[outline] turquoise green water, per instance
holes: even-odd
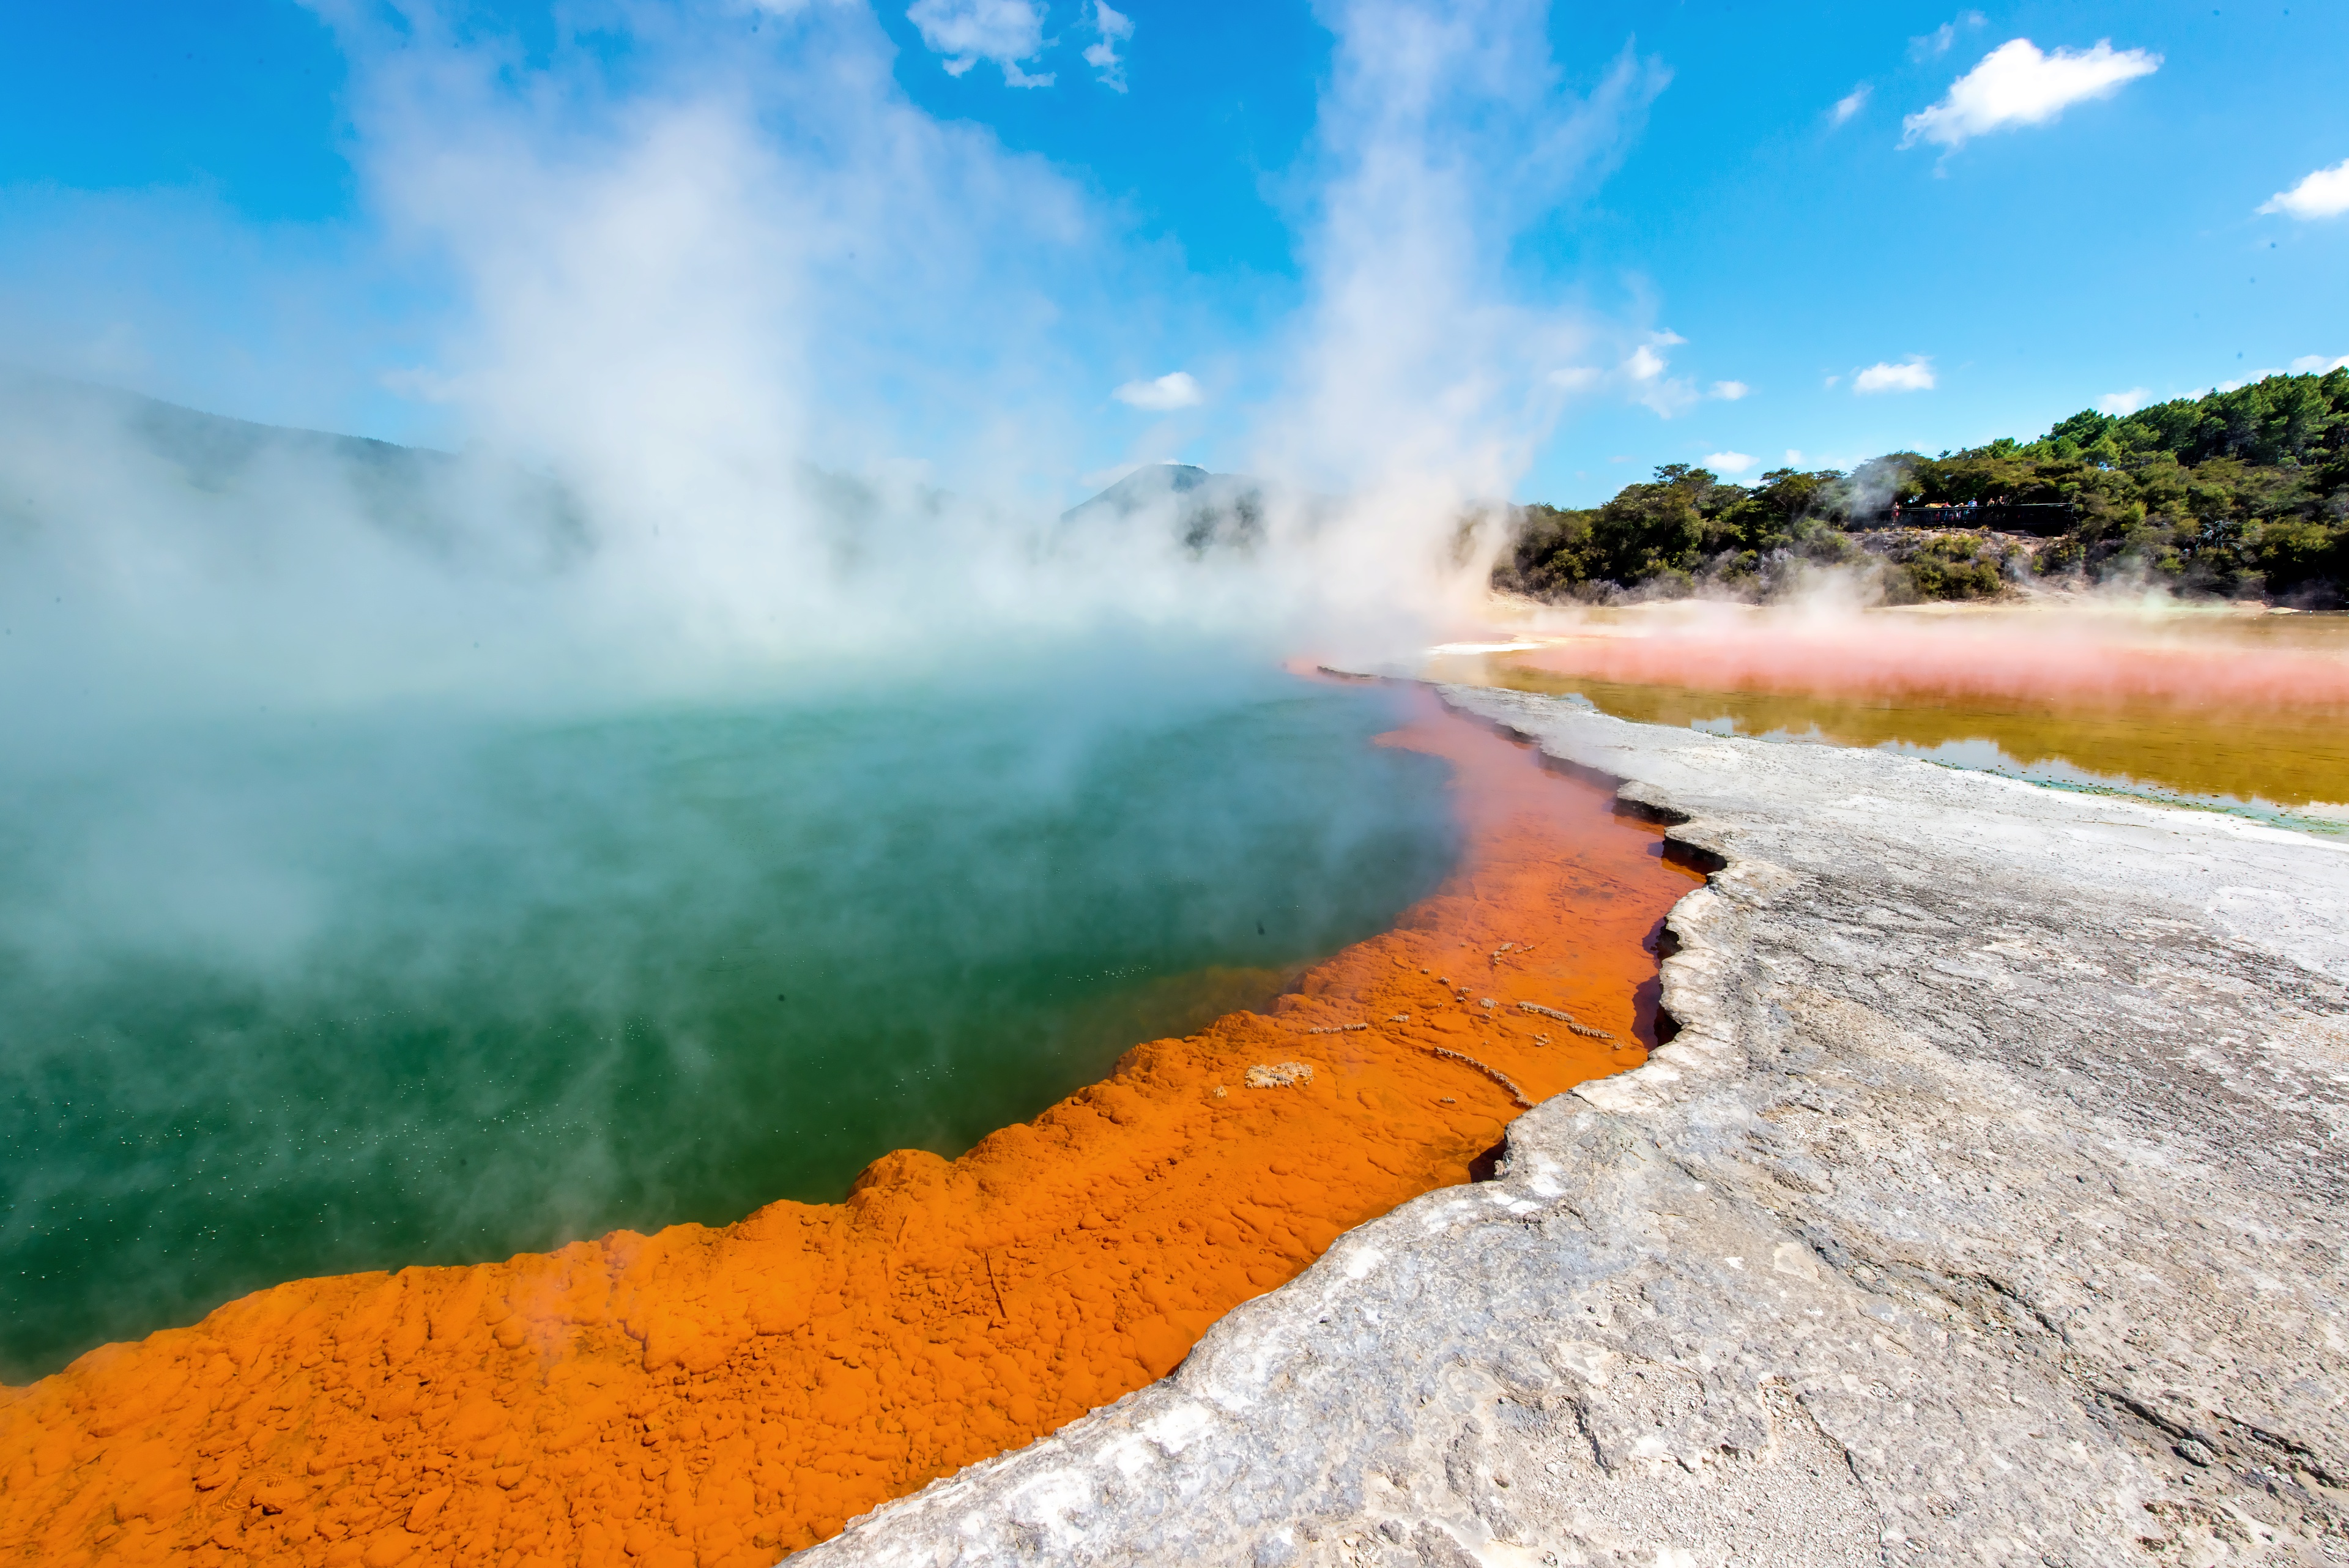
[[[554,726],[254,725],[0,777],[0,1378],[18,1383],[98,1343],[184,1321],[253,1287],[312,1273],[499,1257],[621,1227],[727,1221],[772,1199],[836,1199],[863,1164],[897,1146],[953,1153],[1101,1075],[1126,1046],[1269,998],[1295,967],[1380,929],[1439,879],[1455,847],[1438,763],[1367,743],[1395,719],[1388,693],[1249,676],[1140,709],[1041,691],[655,715]]]

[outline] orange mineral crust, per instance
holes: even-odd
[[[764,1564],[929,1480],[1031,1439],[1169,1371],[1218,1315],[1296,1275],[1341,1232],[1433,1188],[1463,1181],[1523,1104],[1641,1061],[1635,1012],[1653,992],[1652,933],[1692,877],[1661,861],[1657,833],[1614,818],[1604,790],[1544,772],[1527,752],[1433,709],[1389,740],[1449,758],[1468,842],[1457,872],[1395,929],[1316,966],[1268,1014],[1229,1014],[1196,1036],[1137,1046],[1109,1078],[953,1160],[904,1150],[876,1160],[841,1205],[771,1204],[734,1226],[625,1232],[502,1262],[299,1281],[251,1295],[189,1327],[96,1350],[32,1387],[0,1394],[0,1554],[44,1564]]]

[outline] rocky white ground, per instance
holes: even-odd
[[[2048,790],[1873,753],[1741,741],[1621,722],[1553,699],[1455,689],[1446,700],[1527,735],[1565,763],[1620,778],[1627,805],[1669,821],[1681,849],[1721,868],[1674,911],[1663,1001],[1682,1032],[1641,1070],[1552,1099],[1516,1122],[1498,1180],[1431,1194],[1345,1237],[1300,1279],[1229,1315],[1172,1376],[1041,1441],[879,1510],[797,1563],[1699,1564],[2349,1563],[2349,846],[2217,815]]]

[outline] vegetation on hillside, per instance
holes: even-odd
[[[1727,483],[1702,468],[1669,464],[1594,509],[1519,508],[1515,542],[1495,570],[1496,586],[1547,598],[1597,600],[1706,593],[1770,597],[1817,566],[1853,566],[1876,579],[1889,602],[1994,597],[2022,581],[2149,580],[2188,594],[2266,598],[2316,607],[2349,603],[2349,369],[2319,375],[2275,376],[2228,391],[2160,404],[2121,417],[2083,410],[2028,443],[2009,439],[1936,457],[1903,452],[1875,458],[1851,472],[1774,470],[1752,486]]]

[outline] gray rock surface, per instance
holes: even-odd
[[[1173,1376],[1040,1441],[878,1510],[794,1564],[1102,1563],[1275,1564],[2178,1563],[2349,1561],[2349,1331],[2344,1331],[2344,1199],[2349,1192],[2349,847],[2229,817],[2065,793],[1872,753],[1725,739],[1618,722],[1548,698],[1452,690],[1446,700],[1529,736],[1563,762],[1626,780],[1625,801],[1677,825],[1671,841],[1720,869],[1673,912],[1663,1002],[1682,1031],[1641,1069],[1555,1098],[1516,1121],[1499,1179],[1433,1193],[1347,1235],[1299,1280],[1227,1316]]]

